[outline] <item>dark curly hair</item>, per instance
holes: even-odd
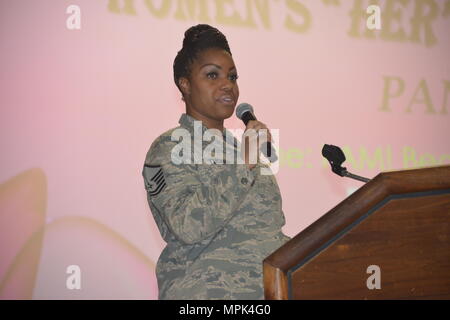
[[[207,24],[200,24],[190,27],[184,34],[183,47],[177,54],[174,60],[173,66],[174,76],[174,80],[176,85],[182,94],[183,93],[179,85],[179,80],[182,76],[188,78],[191,72],[190,68],[195,59],[197,59],[199,53],[207,49],[213,48],[217,48],[225,50],[232,56],[226,37],[218,29]]]

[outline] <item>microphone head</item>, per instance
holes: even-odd
[[[243,103],[239,104],[236,110],[236,115],[239,119],[243,120],[242,119],[243,114],[247,112],[251,112],[253,115],[253,108],[250,104],[246,103]]]
[[[344,176],[346,171],[346,168],[341,166],[344,161],[346,160],[345,156],[343,152],[338,146],[324,144],[322,151],[322,155],[328,160],[331,166],[333,172],[339,175],[340,176]]]
[[[332,162],[334,163],[332,164],[339,166],[346,160],[345,156],[343,152],[338,146],[324,144],[322,151],[322,155],[328,160]]]

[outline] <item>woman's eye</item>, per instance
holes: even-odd
[[[209,72],[208,74],[207,72],[207,77],[211,79],[217,79],[218,77],[218,73],[216,72]],[[231,81],[236,81],[238,79],[238,75],[236,74],[232,75],[230,75],[229,78]]]

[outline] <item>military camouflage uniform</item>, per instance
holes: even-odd
[[[144,180],[149,206],[163,238],[168,243],[159,258],[156,269],[160,299],[263,299],[262,260],[290,239],[282,233],[281,228],[286,222],[282,211],[280,192],[274,175],[260,175],[261,163],[251,170],[244,164],[194,164],[185,164],[175,165],[171,160],[171,150],[179,141],[170,141],[174,128],[159,136],[152,144],[147,154],[143,171]],[[180,127],[188,130],[193,137],[194,119],[184,113],[179,120]],[[236,154],[238,142],[233,138],[233,149]],[[204,141],[203,148],[209,143]],[[202,125],[203,132],[207,129]]]

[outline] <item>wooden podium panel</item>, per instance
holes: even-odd
[[[450,299],[450,166],[428,168],[381,173],[264,260],[264,282],[266,299]],[[380,288],[369,289],[367,282],[372,273],[368,266],[379,266]]]

